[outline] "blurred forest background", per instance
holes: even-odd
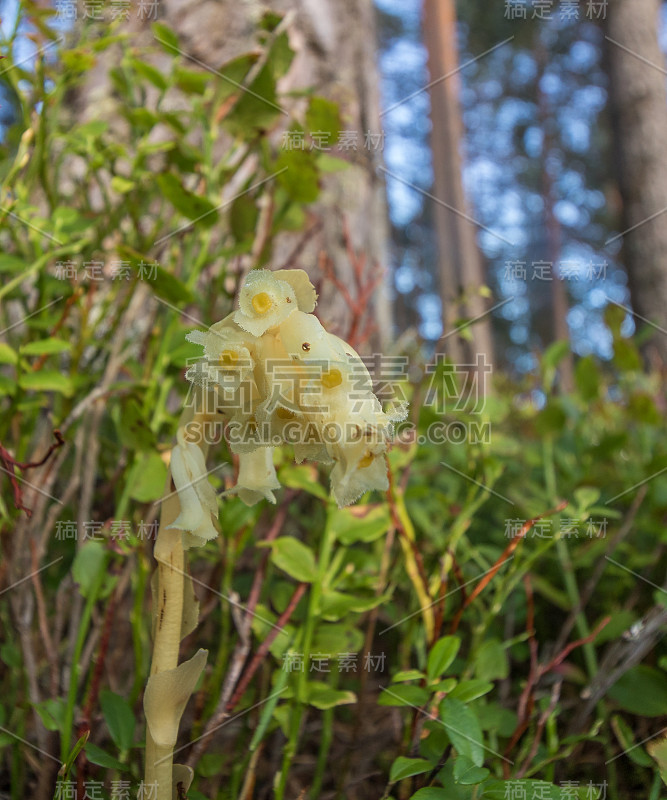
[[[277,452],[278,504],[247,507],[236,497],[220,498],[221,537],[195,554],[191,565],[201,624],[181,642],[184,661],[200,646],[209,649],[208,666],[184,715],[178,747],[196,777],[178,798],[380,798],[388,800],[667,798],[667,572],[667,439],[665,435],[667,340],[667,11],[657,0],[317,0],[52,0],[3,0],[0,4],[0,598],[0,797],[81,800],[152,797],[142,782],[145,732],[141,698],[150,667],[152,547],[176,424],[188,392],[184,369],[201,354],[184,336],[230,314],[241,279],[254,267],[306,269],[318,288],[320,320],[365,355],[382,401],[409,400],[410,413],[389,456],[390,488],[342,511],[330,503],[326,472]],[[212,484],[219,493],[234,486],[238,462],[221,440],[210,460]]]

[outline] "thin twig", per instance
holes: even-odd
[[[471,593],[466,599],[457,612],[452,623],[451,633],[455,633],[461,620],[464,611],[481,593],[492,580],[503,565],[513,553],[518,546],[521,540],[524,539],[535,523],[537,521],[543,518],[557,513],[567,506],[567,502],[563,501],[557,507],[526,521],[519,532],[503,551],[490,570],[484,574]]]
[[[579,601],[569,614],[561,630],[555,646],[556,651],[560,650],[569,636],[576,622],[576,618],[587,605],[608,563],[604,555],[598,561],[593,570],[592,574],[581,593]],[[632,503],[622,524],[605,549],[605,556],[614,552],[618,546],[626,537],[632,529],[636,515],[648,491],[648,486],[644,485],[639,490]]]

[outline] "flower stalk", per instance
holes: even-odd
[[[146,722],[146,784],[154,787],[156,800],[176,800],[188,790],[194,773],[189,766],[172,763],[182,713],[205,667],[207,651],[201,649],[187,661],[179,663],[179,644],[198,624],[198,604],[187,569],[187,549],[204,545],[218,535],[218,501],[206,470],[210,425],[224,423],[230,450],[239,456],[239,471],[235,486],[224,494],[236,494],[249,506],[263,499],[276,503],[274,492],[280,488],[273,461],[273,448],[287,442],[293,446],[297,463],[306,459],[334,465],[331,474],[332,492],[339,506],[349,505],[370,489],[387,490],[388,482],[385,454],[393,436],[393,423],[406,417],[403,407],[386,412],[372,390],[371,378],[362,360],[349,345],[326,331],[313,312],[318,297],[304,270],[252,270],[240,291],[239,308],[207,331],[192,331],[186,338],[204,347],[204,360],[189,368],[185,376],[194,384],[193,401],[184,411],[179,422],[162,504],[159,530],[154,550],[157,567],[152,583],[154,648],[150,674],[144,695]],[[311,596],[311,611],[316,606],[333,541],[326,535],[320,552],[319,576]],[[306,632],[308,649],[315,619],[312,614]],[[304,685],[299,686],[299,701],[303,703]],[[290,742],[296,744],[297,729]]]
[[[193,772],[188,766],[173,764],[173,751],[176,744],[180,719],[189,698],[205,666],[207,651],[200,649],[191,660],[178,665],[180,641],[197,626],[198,618],[198,603],[187,570],[186,550],[183,539],[189,534],[174,524],[186,514],[187,502],[182,500],[182,494],[193,487],[188,487],[179,494],[175,487],[171,467],[161,505],[160,524],[154,550],[157,567],[152,583],[153,605],[153,655],[150,674],[144,696],[144,709],[147,722],[145,784],[154,787],[156,800],[171,800],[176,797],[179,786],[186,792],[192,780]],[[194,412],[192,408],[186,408],[179,422],[177,440],[184,441],[183,434],[186,424],[191,435],[197,430],[202,434],[199,445],[203,463],[207,448],[203,438],[203,426],[206,421],[206,415]],[[180,443],[173,449],[183,456],[177,449],[183,447]]]

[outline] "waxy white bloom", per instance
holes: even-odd
[[[218,531],[214,526],[212,519],[217,519],[218,509],[216,494],[208,480],[204,456],[197,444],[186,440],[183,428],[177,432],[177,443],[172,451],[170,468],[173,481],[178,495],[181,511],[177,518],[166,527],[190,532],[201,540],[209,540],[217,537]]]
[[[259,447],[252,452],[244,453],[239,456],[239,473],[236,486],[230,492],[238,495],[250,507],[262,499],[266,499],[273,503],[277,502],[272,490],[280,488],[272,458],[272,448],[266,447]]]
[[[275,278],[268,270],[253,270],[248,276],[240,292],[239,301],[240,308],[233,315],[234,322],[243,330],[249,332],[255,336],[260,336],[270,329],[274,328],[286,319],[297,306],[296,294],[288,282]]]
[[[405,418],[405,407],[387,414],[373,392],[371,376],[357,353],[346,342],[327,332],[312,312],[318,298],[306,272],[298,270],[252,270],[240,291],[239,309],[205,332],[193,331],[186,338],[204,347],[205,363],[190,367],[185,377],[215,394],[218,413],[227,421],[226,433],[231,451],[239,455],[238,483],[229,493],[237,494],[250,506],[264,498],[275,504],[274,492],[279,486],[271,455],[275,446],[285,443],[293,445],[296,461],[310,460],[335,464],[331,472],[332,491],[339,506],[349,505],[367,491],[388,489],[386,453],[394,435],[393,423]],[[182,449],[171,458],[179,475],[174,477],[180,500],[183,486],[182,513],[173,525],[207,538],[192,526],[209,524],[215,496],[204,488],[200,494],[186,483],[204,472],[203,455],[199,460],[194,453],[197,446],[179,442]]]

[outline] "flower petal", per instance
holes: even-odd
[[[275,497],[272,490],[280,488],[280,484],[276,475],[272,455],[272,448],[262,447],[250,453],[244,453],[239,456],[240,469],[237,484],[231,491],[238,494],[246,505],[252,505],[264,498],[275,504]]]
[[[172,476],[178,495],[181,511],[178,517],[166,528],[193,531],[201,524],[204,513],[201,502],[193,486],[193,478],[188,469],[186,456],[183,446],[176,444],[172,451],[170,467]]]
[[[261,336],[267,331],[283,322],[291,313],[297,309],[297,300],[293,289],[287,282],[276,279],[269,270],[253,270],[248,274],[239,296],[239,310],[234,313],[234,321],[239,327],[255,336]]]
[[[316,305],[318,296],[316,291],[308,276],[307,272],[301,269],[281,269],[272,272],[273,276],[280,280],[284,281],[290,285],[295,293],[299,311],[312,312]]]

